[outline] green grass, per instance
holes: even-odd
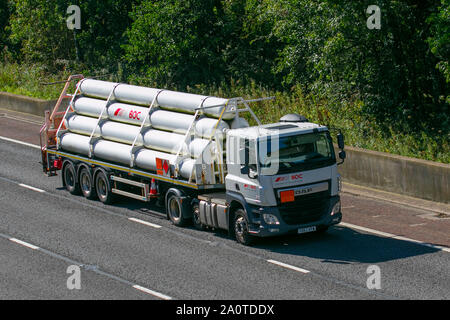
[[[43,99],[54,99],[58,98],[64,85],[65,84],[57,85],[42,85],[42,83],[54,82],[55,81],[66,80],[70,73],[62,72],[55,74],[48,74],[43,67],[36,65],[21,65],[9,63],[0,64],[0,91],[23,95]]]
[[[356,99],[349,101],[335,101],[325,96],[303,93],[299,87],[292,88],[290,92],[280,92],[258,86],[256,84],[242,85],[234,81],[231,85],[224,85],[211,87],[197,86],[186,90],[190,92],[223,97],[234,97],[253,98],[275,96],[277,100],[252,103],[252,109],[263,123],[277,122],[280,117],[288,113],[298,113],[307,117],[310,121],[341,129],[345,135],[347,145],[372,150],[445,163],[450,163],[450,138],[448,134],[439,134],[432,135],[426,132],[412,133],[397,132],[391,127],[382,129],[363,112],[363,102]],[[65,80],[69,76],[68,72],[62,71],[56,74],[47,74],[44,69],[38,65],[30,66],[7,63],[0,65],[0,91],[4,91],[44,99],[54,99],[58,98],[64,84],[45,86],[41,84],[43,83]]]

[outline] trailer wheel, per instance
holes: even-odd
[[[236,240],[240,243],[247,246],[252,244],[254,241],[254,237],[251,236],[248,231],[248,222],[245,211],[243,209],[239,209],[235,211],[234,228],[234,232]]]
[[[63,168],[62,179],[63,185],[66,189],[68,191],[72,194],[75,195],[79,195],[80,193],[80,187],[78,181],[74,164],[70,161],[67,161],[64,166]]]
[[[111,185],[108,177],[104,170],[98,170],[95,175],[95,189],[99,199],[102,203],[106,204],[110,204],[114,201],[114,196],[111,190]]]
[[[188,213],[184,206],[183,206],[181,198],[179,192],[175,192],[175,190],[168,192],[166,196],[166,211],[169,218],[174,225],[181,227],[187,225],[188,219],[187,220]]]
[[[88,199],[94,199],[96,196],[96,189],[94,185],[92,176],[91,171],[87,168],[83,166],[80,170],[79,177],[79,183],[81,191],[84,197]]]

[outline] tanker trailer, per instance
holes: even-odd
[[[330,133],[327,127],[309,122],[303,117],[296,115],[287,115],[274,124],[262,124],[251,109],[249,103],[273,98],[246,100],[240,97],[228,99],[89,79],[79,76],[70,76],[52,113],[47,111],[40,135],[43,171],[50,176],[61,172],[63,186],[72,194],[80,194],[89,199],[97,199],[106,204],[112,203],[115,196],[119,195],[147,202],[158,198],[164,204],[166,217],[177,226],[192,224],[199,229],[225,229],[242,244],[250,244],[255,238],[290,233],[320,232],[340,222],[342,217],[340,202],[340,177],[336,168],[345,158],[343,134],[338,135],[341,162],[337,163]],[[72,80],[79,80],[74,94],[68,95],[67,88]],[[256,124],[250,127],[248,122],[239,115],[247,112]],[[63,98],[71,98],[66,110],[60,110]]]

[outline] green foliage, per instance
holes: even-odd
[[[221,45],[221,27],[220,14],[223,9],[219,1],[207,0],[171,0],[169,1],[144,1],[134,9],[131,15],[133,20],[132,27],[127,31],[128,43],[124,46],[126,53],[126,57],[133,73],[144,75],[152,83],[158,83],[181,88],[189,84],[204,83],[212,83],[223,70],[223,66],[220,62],[218,49]]]
[[[61,86],[45,86],[41,83],[46,83],[63,80],[68,78],[69,74],[68,72],[61,72],[49,74],[46,71],[44,66],[37,64],[28,65],[24,64],[8,63],[0,64],[0,91],[8,92],[43,99],[54,99],[58,98],[62,89]]]
[[[450,56],[450,0],[442,0],[439,9],[430,16],[427,21],[431,26],[431,34],[428,40],[432,53],[440,60],[435,66],[443,73],[446,78],[446,82],[449,83],[450,81],[450,69],[448,60]]]
[[[62,80],[70,73],[113,73],[119,81],[227,97],[236,96],[254,97],[277,95],[276,105],[268,102],[259,104],[256,111],[265,122],[275,121],[286,112],[299,112],[314,121],[344,129],[349,143],[355,146],[445,162],[449,162],[450,120],[449,104],[450,8],[450,0],[365,0],[353,1],[331,0],[111,0],[0,0],[0,41],[1,47],[0,90],[45,97],[57,96],[56,90],[40,86],[39,82],[52,78]],[[81,6],[82,28],[74,32],[66,27],[67,7],[72,4]],[[381,30],[369,30],[366,25],[368,6],[374,4],[381,8]]]
[[[128,13],[132,10],[133,4],[137,1],[129,0],[99,0],[80,1],[76,1],[80,7],[82,15],[82,20],[81,30],[76,30],[76,36],[82,62],[91,69],[104,69],[109,72],[117,71],[118,65],[122,58],[123,52],[121,45],[126,41],[124,33],[131,23],[131,19]]]
[[[125,0],[116,0],[98,1],[94,0],[82,1],[60,0],[11,0],[15,12],[10,20],[11,30],[10,38],[13,44],[21,46],[22,59],[28,63],[40,63],[48,67],[52,72],[68,68],[75,72],[85,68],[101,70],[116,71],[118,63],[122,55],[121,45],[124,41],[124,32],[131,22],[128,13],[132,9],[133,1]],[[67,8],[73,4],[81,6],[81,30],[69,30],[67,26]]]
[[[135,8],[131,14],[133,21],[132,26],[127,32],[128,43],[124,46],[132,80],[141,83],[164,85],[170,87],[182,88],[199,84],[209,84],[229,82],[232,77],[245,82],[253,80],[264,83],[271,83],[276,86],[277,75],[270,73],[277,54],[278,41],[271,33],[272,24],[265,19],[267,3],[255,0],[220,1],[216,0],[189,0],[145,1]]]
[[[274,0],[272,6],[277,21],[274,31],[286,44],[281,52],[277,71],[286,73],[285,83],[291,85],[299,83],[308,91],[320,92],[342,99],[348,99],[355,95],[364,101],[364,112],[376,119],[380,126],[385,124],[385,129],[392,126],[396,130],[410,132],[435,127],[445,130],[449,128],[448,105],[440,98],[448,88],[435,70],[436,58],[431,54],[426,42],[428,30],[426,21],[429,13],[437,10],[438,1],[428,1],[417,4],[407,1],[396,1],[390,0],[378,1],[382,14],[382,26],[380,30],[369,30],[366,26],[366,9],[373,1],[350,1],[324,0],[312,3],[306,0]],[[448,31],[441,42],[448,44]]]
[[[64,60],[73,60],[75,52],[72,50],[73,36],[66,26],[66,17],[67,1],[61,0],[50,0],[46,1],[36,0],[11,0],[14,11],[10,20],[11,33],[10,38],[11,42],[16,45],[20,45],[22,55],[21,59],[27,63],[39,62],[44,64],[51,70],[57,70],[56,67],[66,64]]]
[[[8,3],[8,0],[0,0],[0,51],[2,51],[7,44],[6,42],[8,36],[6,28],[7,24],[9,20],[10,11]]]

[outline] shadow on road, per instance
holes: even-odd
[[[281,254],[304,256],[317,259],[321,259],[323,263],[345,264],[358,263],[378,263],[433,253],[439,250],[410,242],[363,233],[346,227],[337,226],[331,227],[328,232],[321,234],[311,234],[287,236],[272,238],[259,239],[255,246],[257,248],[267,250]]]
[[[361,263],[378,263],[433,253],[440,250],[409,242],[360,232],[356,230],[337,225],[329,229],[326,233],[318,234],[314,233],[301,235],[290,235],[267,238],[258,238],[253,248],[281,254],[303,256],[319,259],[324,263],[342,264]],[[166,219],[164,208],[154,205],[150,205],[137,201],[131,201],[126,198],[119,197],[113,205],[134,211],[138,213],[155,217],[162,219]],[[225,231],[217,230],[212,232],[219,240],[232,240]]]

